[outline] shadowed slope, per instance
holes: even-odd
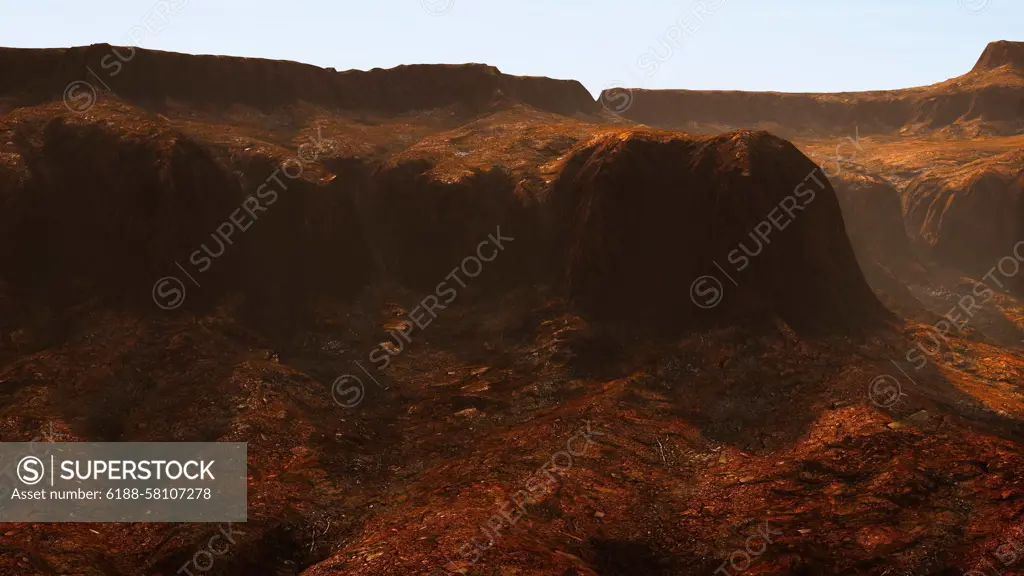
[[[600,315],[659,322],[719,319],[733,315],[769,317],[777,314],[800,328],[849,326],[879,319],[883,309],[863,280],[847,237],[836,196],[822,171],[791,144],[764,132],[742,131],[711,137],[635,132],[600,137],[571,158],[553,186],[552,197],[561,244],[567,255],[564,265],[569,292],[581,304]],[[699,277],[713,274],[720,283],[729,283],[717,267],[725,267],[738,286],[725,286],[725,301],[702,310],[687,298]]]

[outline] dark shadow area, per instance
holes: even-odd
[[[834,402],[868,403],[872,378],[888,373],[899,381],[903,392],[914,397],[913,405],[925,408],[930,412],[937,407],[942,411],[931,418],[941,418],[943,413],[958,415],[972,422],[980,431],[1014,442],[1024,441],[1024,422],[986,409],[980,401],[952,385],[931,361],[918,373],[901,358],[894,359],[912,376],[913,382],[891,364],[882,364],[878,372],[866,378],[858,396],[846,397],[849,386],[834,389],[826,383],[840,380],[848,366],[836,362],[835,357],[816,359],[792,350],[779,365],[779,356],[768,355],[772,343],[770,337],[732,343],[740,353],[720,358],[717,365],[701,357],[675,363],[675,367],[655,374],[640,384],[671,399],[675,414],[698,427],[707,438],[734,446],[744,451],[763,452],[786,448],[806,437],[808,426],[820,417],[820,410]],[[894,421],[905,418],[913,413],[907,402],[895,403],[890,412]],[[711,348],[730,349],[731,345],[719,342]],[[693,366],[690,371],[677,367],[688,363]],[[907,342],[905,350],[910,350],[914,345]]]
[[[646,543],[641,541],[596,539],[589,540],[595,557],[592,563],[593,569],[601,576],[631,576],[642,575],[659,576],[674,576],[682,574],[701,574],[714,570],[717,565],[710,561],[702,561],[694,559],[687,561],[651,547]]]
[[[329,558],[330,542],[338,538],[339,527],[351,533],[353,522],[332,522],[337,530],[327,542],[316,542],[315,529],[323,530],[325,521],[318,526],[304,517],[298,516],[288,521],[277,521],[268,526],[250,527],[246,524],[221,524],[199,530],[190,530],[174,539],[176,545],[159,551],[148,563],[148,574],[175,574],[183,571],[183,567],[194,573],[206,573],[221,576],[296,576],[311,566]],[[259,533],[258,540],[250,538],[253,533]]]

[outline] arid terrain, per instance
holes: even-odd
[[[53,50],[0,50],[0,442],[247,441],[249,520],[243,524],[0,523],[0,576],[342,575],[599,576],[718,574],[1024,575],[1024,43],[992,42],[967,74],[932,86],[887,92],[799,94],[614,89],[595,99],[576,81],[510,76],[480,63],[339,72],[291,62],[180,54],[102,45]],[[11,483],[0,474],[0,499]]]

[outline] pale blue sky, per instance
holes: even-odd
[[[289,0],[164,0],[164,6],[155,0],[4,0],[0,28],[0,45],[14,47],[57,47],[98,43],[126,43],[133,28],[142,47],[184,52],[289,59],[337,69],[389,67],[405,63],[487,62],[507,73],[579,79],[594,93],[613,83],[634,87],[800,91],[830,91],[896,88],[937,82],[967,71],[990,40],[1024,40],[1024,0]],[[436,17],[428,9],[448,12]]]

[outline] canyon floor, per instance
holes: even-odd
[[[554,287],[528,280],[498,291],[502,253],[403,344],[393,333],[434,288],[416,289],[378,273],[349,300],[318,299],[310,321],[279,332],[252,326],[230,296],[202,309],[114,308],[85,297],[62,310],[59,323],[42,307],[32,321],[10,322],[0,330],[0,441],[245,441],[249,451],[249,512],[245,524],[0,524],[0,575],[387,575],[602,576],[698,574],[1024,574],[1024,299],[1017,274],[962,271],[915,245],[915,264],[871,285],[894,315],[876,330],[809,335],[776,320],[654,333],[591,319]],[[400,114],[344,111],[302,102],[268,111],[240,104],[214,109],[169,102],[156,111],[103,93],[89,111],[74,114],[58,101],[17,107],[0,114],[0,161],[18,174],[27,155],[57,117],[73,130],[96,129],[122,141],[178,135],[201,143],[245,180],[242,158],[299,159],[307,182],[343,180],[351,159],[392,167],[421,160],[431,166],[423,178],[447,186],[498,166],[526,196],[550,183],[571,153],[595,138],[637,128],[607,111],[566,116],[517,103],[467,111],[460,104]],[[883,177],[900,191],[919,175],[1023,165],[1024,135],[838,133],[790,140],[825,171],[862,170]],[[934,327],[980,286],[990,289],[960,327],[940,332]],[[126,275],[128,290],[148,302],[157,277]],[[0,289],[0,305],[17,319],[24,304]],[[377,370],[370,354],[383,346],[393,352],[387,369]],[[227,549],[208,553],[207,541],[226,532]],[[204,288],[188,284],[188,299],[201,298]],[[173,260],[158,263],[173,274]]]

